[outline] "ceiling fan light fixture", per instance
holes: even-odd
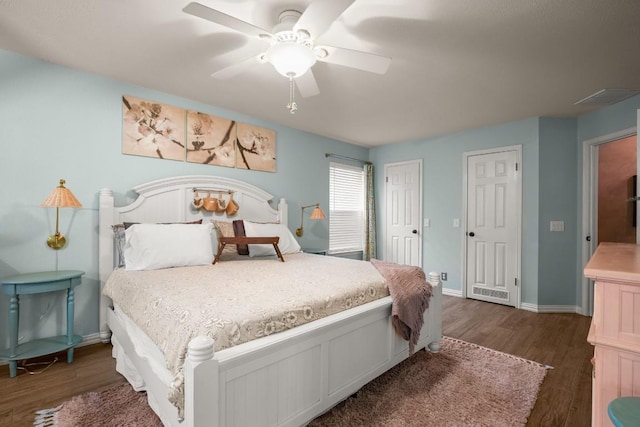
[[[295,32],[295,33],[298,39],[299,40],[306,41],[311,39],[311,36],[309,32],[303,29],[300,29]]]
[[[257,63],[270,62],[278,72],[289,80],[290,94],[289,111],[293,114],[298,108],[294,98],[296,85],[303,97],[318,95],[319,89],[311,68],[317,60],[337,65],[385,75],[392,58],[375,54],[333,46],[315,46],[315,39],[322,36],[341,15],[356,0],[307,0],[304,12],[293,9],[284,10],[278,16],[278,23],[269,31],[253,24],[197,2],[192,1],[183,8],[184,12],[237,32],[269,42],[270,46],[264,53],[250,57],[240,62],[231,64],[213,73],[212,77],[223,79],[231,78]]]
[[[288,42],[284,43],[275,43],[270,46],[266,54],[266,58],[280,74],[286,77],[298,77],[303,75],[310,67],[314,65],[316,61],[316,57],[312,50],[308,47],[294,42]]]
[[[326,49],[319,47],[315,47],[313,51],[317,58],[322,59],[327,57],[328,56],[328,52]]]

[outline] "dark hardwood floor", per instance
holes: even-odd
[[[586,427],[591,425],[591,381],[593,348],[586,340],[590,324],[592,318],[574,314],[534,313],[509,307],[467,299],[444,297],[443,310],[443,334],[548,365],[553,367],[547,374],[542,385],[534,408],[526,426],[563,427]]]
[[[574,314],[538,314],[494,304],[445,296],[443,307],[443,334],[532,360],[552,366],[543,383],[535,406],[529,419],[528,426],[559,426],[574,427],[591,426],[591,366],[592,348],[586,341],[590,318]],[[16,378],[8,378],[8,365],[0,366],[0,426],[32,426],[35,410],[53,407],[75,395],[88,391],[99,390],[125,381],[115,370],[115,363],[111,357],[111,345],[96,344],[75,349],[75,361],[71,364],[65,363],[65,353],[57,354],[59,361],[41,374],[31,375],[21,370]],[[44,357],[45,362],[53,357]]]

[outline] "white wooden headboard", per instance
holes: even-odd
[[[99,200],[99,243],[98,247],[99,265],[99,275],[101,288],[100,297],[100,334],[102,342],[108,342],[110,338],[106,316],[111,303],[110,299],[102,294],[104,284],[114,268],[114,236],[112,225],[124,222],[184,222],[202,218],[205,221],[212,219],[228,220],[241,219],[258,222],[277,222],[288,225],[288,208],[285,199],[280,199],[277,209],[272,208],[269,202],[273,199],[272,195],[259,188],[247,183],[229,178],[203,175],[194,175],[160,179],[139,185],[132,189],[138,194],[137,200],[128,205],[117,208],[114,204],[114,192],[109,189],[101,189]],[[214,213],[195,208],[192,203],[195,189],[232,192],[234,200],[240,207],[236,215],[229,217],[224,213]]]

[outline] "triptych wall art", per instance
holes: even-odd
[[[123,96],[123,141],[122,148],[124,154],[143,156],[228,167],[272,172],[276,172],[276,131],[220,117],[129,96]]]

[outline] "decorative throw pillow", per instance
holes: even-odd
[[[301,247],[293,236],[289,229],[285,225],[277,223],[255,223],[244,220],[244,227],[247,237],[264,237],[279,236],[279,241],[278,246],[282,254],[286,254],[297,253],[301,251]],[[273,245],[267,244],[249,244],[249,257],[276,255]]]
[[[159,224],[165,225],[172,224],[202,224],[203,220],[202,219],[198,219],[196,220],[184,222],[176,222],[156,223]],[[139,224],[141,223],[137,222],[123,222],[122,226],[123,225],[125,230],[132,226],[132,225]]]
[[[125,231],[126,239],[124,254],[126,267],[127,270],[151,270],[174,267],[211,264],[214,256],[211,241],[212,223],[198,225],[176,224],[134,224]]]
[[[111,226],[114,233],[114,240],[116,263],[116,267],[124,267],[125,265],[124,255],[125,237],[125,229],[124,224],[116,224]]]
[[[214,225],[218,241],[222,237],[233,237],[235,236],[232,222],[226,221],[212,220],[213,225]],[[233,253],[237,253],[237,245],[233,244],[226,244],[223,250],[223,254]],[[214,251],[217,252],[217,245]]]

